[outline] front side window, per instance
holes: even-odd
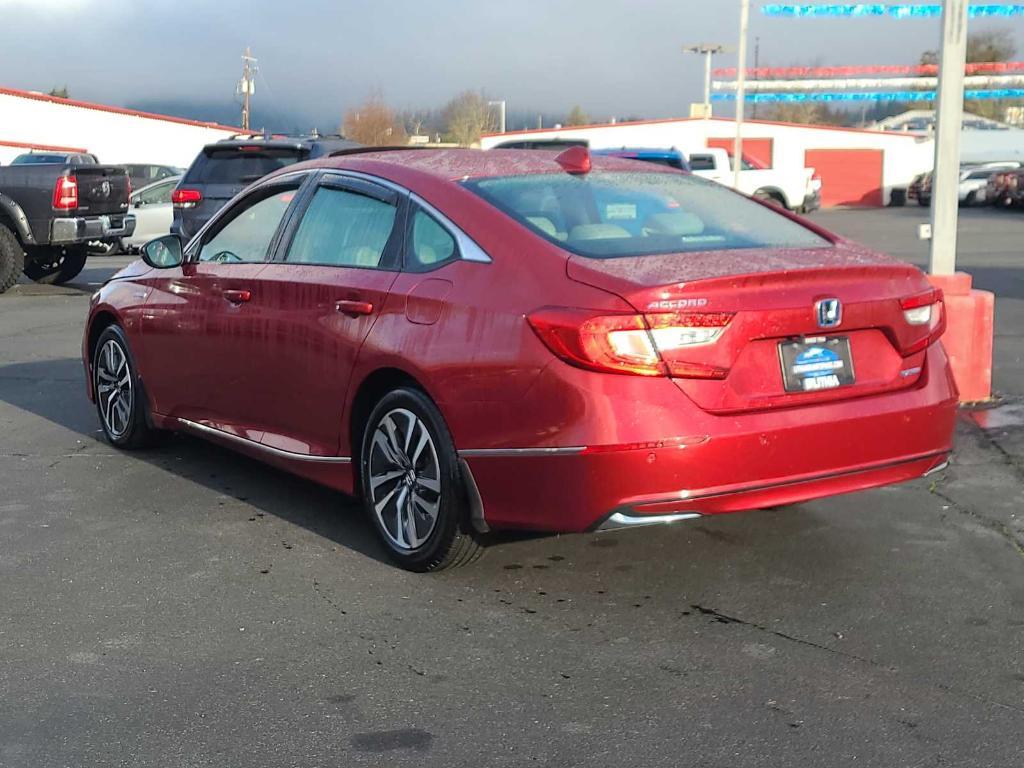
[[[754,248],[810,248],[829,247],[833,244],[802,225],[719,184],[694,176],[670,172],[594,172],[585,175],[543,174],[475,179],[464,183],[468,188],[536,233],[577,255],[595,258],[609,258],[715,250]]]
[[[246,263],[261,262],[265,260],[276,231],[295,194],[295,188],[275,189],[271,194],[250,204],[242,203],[242,211],[233,217],[202,245],[199,255],[199,262]]]
[[[316,191],[297,229],[286,258],[286,262],[344,267],[378,268],[384,265],[385,251],[395,223],[397,209],[395,205],[354,191],[326,186],[322,186]]]
[[[425,271],[450,260],[457,256],[457,246],[454,237],[434,218],[422,210],[417,210],[412,216],[411,237],[409,248],[409,258],[406,267],[409,271]]]

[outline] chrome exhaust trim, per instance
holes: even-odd
[[[647,526],[669,524],[681,521],[702,517],[701,513],[691,512],[681,512],[656,515],[633,515],[622,512],[614,512],[602,523],[595,530],[602,531],[617,530]]]

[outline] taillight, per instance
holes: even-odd
[[[192,189],[181,189],[179,188],[172,191],[171,199],[173,207],[178,208],[192,208],[203,199],[202,193],[198,190]]]
[[[529,315],[528,320],[539,337],[556,356],[575,366],[598,371],[650,376],[723,379],[728,373],[727,369],[685,360],[681,356],[687,349],[713,343],[719,338],[733,315],[726,313],[661,313],[645,315],[629,314],[604,315],[585,310],[557,308],[544,308]]]
[[[52,202],[52,207],[57,210],[70,210],[78,208],[78,185],[76,176],[71,175],[59,177],[56,181],[54,188]]]
[[[937,289],[930,290],[901,299],[900,304],[906,322],[911,326],[922,327],[927,330],[927,335],[914,343],[903,351],[906,356],[922,351],[940,338],[945,329],[945,317],[942,291]]]

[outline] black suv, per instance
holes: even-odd
[[[339,150],[355,148],[362,145],[339,137],[317,136],[293,137],[247,136],[233,137],[204,147],[172,194],[173,214],[171,232],[189,240],[225,204],[248,185],[266,175],[283,167],[306,160],[328,155]]]

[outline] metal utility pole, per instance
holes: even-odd
[[[243,63],[243,74],[238,86],[238,91],[243,97],[241,124],[242,129],[246,131],[250,130],[250,101],[255,89],[255,76],[258,70],[257,61],[251,54],[250,48],[247,46],[242,57]]]
[[[960,141],[962,128],[964,77],[965,70],[968,15],[968,0],[943,0],[942,29],[943,38],[940,56],[937,95],[935,149],[931,207],[931,229],[930,273],[934,275],[953,275],[956,269]]]
[[[746,90],[746,66],[750,0],[741,0],[740,23],[740,35],[738,49],[737,76],[736,115],[735,117],[736,129],[733,163],[734,168],[733,187],[739,190],[743,155],[743,134],[742,136]]]
[[[492,101],[488,101],[488,106],[498,106],[500,109],[499,113],[500,127],[500,133],[506,133],[506,100],[496,100]]]

